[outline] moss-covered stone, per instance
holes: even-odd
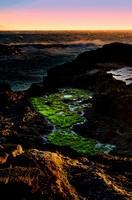
[[[56,132],[52,133],[48,136],[48,141],[52,143],[53,144],[61,146],[68,146],[80,153],[83,153],[89,155],[112,150],[114,148],[110,145],[103,145],[92,139],[87,139],[80,136],[80,137],[75,136],[71,131],[72,125],[83,122],[85,119],[83,116],[85,107],[88,104],[82,104],[82,101],[86,101],[93,96],[87,91],[79,89],[58,89],[57,93],[52,94],[48,95],[48,94],[43,97],[34,98],[30,98],[37,111],[48,118],[48,119],[52,124],[56,126],[57,130]]]
[[[71,126],[79,122],[85,121],[84,120],[84,118],[78,114],[78,111],[82,110],[83,108],[78,101],[80,100],[80,102],[85,99],[90,98],[91,98],[91,94],[88,93],[88,91],[77,89],[58,89],[58,92],[53,94],[48,95],[40,98],[31,98],[31,100],[37,111],[48,118],[54,125],[59,126],[62,128],[70,127]],[[76,106],[75,108],[76,109],[71,109],[71,105],[74,108],[74,106]],[[69,101],[70,99],[70,103]],[[60,113],[61,111],[61,115]]]
[[[70,111],[65,113],[60,114],[56,114],[48,117],[51,122],[57,126],[60,126],[62,128],[70,127],[70,126],[79,122],[81,122],[85,119],[84,118],[78,115],[74,114],[74,112]]]
[[[96,140],[89,138],[85,138],[81,136],[77,137],[76,135],[70,133],[70,131],[67,133],[63,131],[59,130],[55,132],[48,135],[48,141],[55,145],[64,146],[68,146],[72,148],[78,152],[79,153],[87,154],[88,155],[92,155],[106,151],[109,151],[113,149],[113,147],[109,145],[110,146],[106,145],[103,144],[98,146],[98,142]]]

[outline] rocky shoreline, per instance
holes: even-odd
[[[126,44],[114,43],[104,46],[100,49],[83,53],[78,56],[73,62],[58,66],[48,71],[48,76],[44,78],[43,83],[33,84],[27,91],[21,92],[13,92],[8,84],[0,84],[0,175],[1,197],[7,200],[9,196],[14,199],[19,200],[53,199],[106,199],[110,200],[117,199],[132,199],[131,181],[132,175],[131,171],[132,167],[132,84],[127,85],[122,81],[114,79],[111,74],[106,73],[113,69],[120,69],[124,66],[131,67],[132,61],[131,56],[132,46]],[[43,135],[47,135],[52,132],[53,127],[49,122],[46,117],[37,112],[30,101],[30,97],[41,96],[47,93],[55,93],[57,88],[70,88],[86,89],[92,91],[94,95],[91,101],[92,107],[85,109],[86,122],[82,124],[74,126],[74,130],[80,135],[90,138],[96,139],[103,143],[109,143],[117,146],[108,154],[102,153],[95,155],[87,156],[79,153],[67,146],[59,146],[48,143],[46,145]],[[90,103],[87,100],[86,104]]]

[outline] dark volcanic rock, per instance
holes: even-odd
[[[36,148],[40,149],[44,144],[44,140],[41,135],[45,135],[51,132],[52,128],[53,128],[49,123],[45,117],[36,112],[29,100],[25,95],[24,92],[1,92],[0,95],[0,141],[3,143],[21,144],[23,147],[27,149],[32,148]]]
[[[111,44],[105,45],[101,48],[96,50],[85,52],[81,54],[72,62],[64,64],[65,65],[58,66],[49,70],[48,73],[48,81],[52,81],[57,86],[61,86],[62,84],[62,87],[67,86],[71,86],[78,87],[80,83],[80,87],[85,87],[85,88],[95,84],[96,87],[96,83],[95,82],[97,79],[100,71],[105,72],[112,69],[117,69],[122,68],[123,64],[128,65],[132,64],[132,60],[131,56],[132,50],[132,45],[123,44],[119,43],[115,43]],[[44,78],[44,85],[47,78],[46,79],[46,80]]]
[[[28,90],[26,91],[25,92],[27,96],[33,96],[31,97],[36,96],[40,96],[46,94],[44,93],[49,93],[54,92],[55,88],[56,90],[56,85],[53,81],[53,83],[50,81],[46,82],[45,84],[41,83],[36,83],[32,84]]]
[[[118,69],[123,67],[123,64],[127,65],[132,63],[132,59],[131,55],[132,51],[132,45],[123,44],[119,43],[114,43],[112,44],[105,45],[101,48],[96,50],[85,52],[79,55],[73,62],[65,64],[49,70],[48,72],[48,76],[44,81],[44,85],[48,81],[53,83],[57,87],[64,87],[70,86],[79,88],[88,89],[92,90],[96,92],[96,96],[93,97],[94,106],[95,112],[102,114],[106,114],[115,117],[119,118],[132,125],[132,107],[131,86],[126,86],[125,82],[120,81],[113,78],[111,74],[107,74],[107,71],[114,69]]]
[[[23,113],[29,110],[31,105],[27,99],[28,98],[25,98],[24,92],[14,92],[6,91],[4,92],[0,92],[0,111],[7,112],[18,113],[20,113],[18,114]]]
[[[123,90],[115,89],[114,89],[110,91],[105,93],[106,92],[99,93],[94,99],[94,103],[93,105],[96,113],[98,113],[108,115],[115,117],[117,117],[127,123],[132,124],[132,92],[128,92]]]
[[[101,114],[103,115],[95,113],[91,108],[91,111],[88,109],[85,114],[86,119],[87,118],[86,122],[81,125],[78,125],[74,126],[74,131],[80,135],[81,135],[88,138],[92,138],[98,140],[100,143],[105,144],[110,144],[115,145],[115,147],[110,153],[115,154],[113,155],[118,155],[122,156],[123,155],[131,157],[132,155],[132,134],[131,123],[130,126],[126,125],[126,123],[118,119],[114,116],[115,117],[111,117],[107,115]]]
[[[68,76],[72,78],[72,76],[79,75],[95,69],[98,70],[99,69],[106,71],[107,68],[107,71],[112,69],[112,66],[113,64],[115,69],[115,66],[119,69],[119,65],[115,64],[117,65],[114,65],[114,63],[123,64],[123,63],[127,64],[131,64],[132,62],[131,54],[132,52],[132,45],[123,44],[119,43],[115,43],[111,44],[105,45],[100,49],[95,50],[91,51],[88,51],[81,54],[72,62],[71,63],[67,63],[61,66],[58,66],[55,68],[50,69],[48,72],[49,79],[51,78],[53,79],[58,77],[59,78],[64,77],[65,79],[69,77]],[[108,65],[108,67],[101,65],[103,66],[98,65],[99,63],[101,64],[108,63]],[[113,63],[112,64],[111,66],[109,63]]]
[[[119,43],[110,43],[112,44],[107,44],[105,45],[100,49],[87,52],[85,52],[81,54],[77,57],[76,62],[80,63],[82,66],[82,64],[103,63],[127,63],[132,63],[131,53],[132,51],[132,45]]]

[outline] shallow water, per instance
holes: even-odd
[[[49,140],[49,137],[52,141],[51,143],[54,144],[57,142],[58,145],[63,146],[64,146],[65,142],[66,142],[68,146],[73,145],[76,150],[79,151],[79,149],[82,153],[84,149],[87,153],[92,150],[87,148],[93,144],[94,141],[95,145],[92,148],[102,152],[102,151],[106,153],[110,152],[115,146],[108,144],[101,144],[100,142],[96,141],[96,142],[90,138],[88,139],[80,137],[74,130],[74,125],[80,125],[85,123],[86,122],[85,113],[85,109],[89,108],[88,107],[87,104],[83,104],[83,101],[93,97],[92,96],[92,95],[89,91],[70,88],[68,89],[58,89],[58,92],[53,95],[53,94],[46,95],[42,97],[34,98],[32,98],[32,102],[35,106],[38,111],[39,112],[43,115],[46,116],[49,121],[53,126],[53,128],[52,133],[51,133],[46,137],[45,135],[43,136],[46,142],[46,144]],[[50,103],[48,107],[46,106],[45,108],[45,100],[49,101]],[[70,137],[74,138],[72,142],[70,144]],[[84,143],[89,145],[85,147]],[[68,101],[64,102],[68,97]],[[75,144],[77,140],[79,140],[76,145]],[[72,99],[74,95],[75,99]],[[82,150],[82,145],[84,146],[83,148]],[[73,137],[76,136],[76,138]],[[59,139],[60,142],[58,142]],[[88,140],[87,142],[85,141]],[[81,140],[81,145],[80,143]]]
[[[122,68],[117,70],[113,70],[106,72],[108,73],[112,73],[113,77],[118,80],[122,80],[123,81],[128,85],[132,83],[132,67],[124,67]]]
[[[71,95],[64,95],[64,98],[71,98],[73,96]]]

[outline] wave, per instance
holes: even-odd
[[[10,43],[9,46],[20,48],[24,48],[31,47],[39,49],[52,48],[73,48],[77,47],[84,48],[97,47],[101,47],[105,44],[104,42],[99,40],[94,40],[96,41],[77,41],[62,43]]]
[[[58,43],[54,44],[45,44],[37,43],[39,44],[33,43],[25,43],[27,44],[23,43],[21,44],[10,44],[10,46],[20,48],[28,47],[32,47],[40,49],[45,48],[66,48],[67,46],[63,44],[56,44]]]
[[[80,40],[82,41],[77,41],[68,43],[66,44],[67,46],[72,48],[73,47],[100,47],[104,45],[105,43],[104,42],[100,40],[86,41]]]

